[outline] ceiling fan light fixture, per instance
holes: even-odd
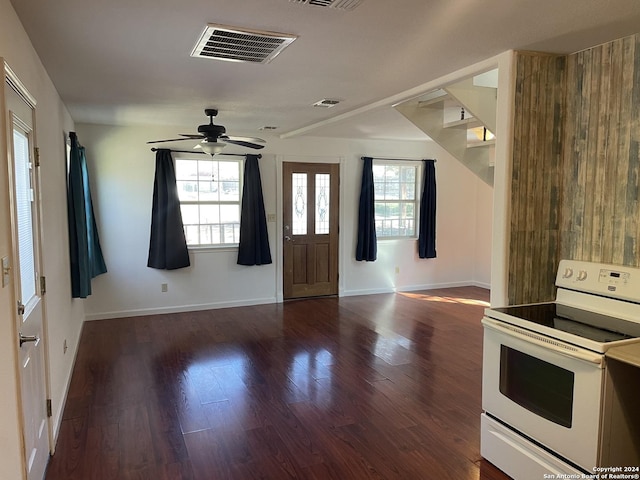
[[[194,148],[200,148],[206,153],[212,156],[221,153],[226,146],[227,145],[223,143],[219,143],[215,141],[209,141],[205,139]]]

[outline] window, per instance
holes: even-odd
[[[417,192],[420,164],[415,162],[383,161],[373,161],[373,171],[375,194],[375,218],[376,234],[378,238],[391,237],[416,237],[416,216],[418,209],[418,197]]]
[[[239,243],[240,219],[240,207],[242,187],[242,160],[218,160],[211,158],[194,159],[184,158],[175,158],[176,179],[187,246],[234,245]]]

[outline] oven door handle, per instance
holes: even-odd
[[[586,361],[597,365],[601,365],[603,361],[603,356],[599,354],[563,343],[537,333],[508,324],[485,317],[481,321],[484,327],[504,334],[541,347],[569,357]]]

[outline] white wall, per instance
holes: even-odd
[[[49,394],[52,400],[54,429],[58,427],[84,315],[83,302],[71,300],[66,212],[66,172],[64,134],[73,128],[73,123],[19,21],[9,0],[0,0],[0,54],[36,100],[36,143],[41,152],[43,258],[48,290],[44,298],[47,318],[48,344]],[[0,478],[10,480],[22,478],[23,472],[18,405],[19,399],[16,360],[15,297],[12,286],[0,288],[0,376],[2,383],[0,396]],[[0,157],[3,164],[0,171],[0,257],[11,256],[7,169],[5,153]],[[6,140],[3,134],[0,147],[2,152],[6,152]],[[63,354],[63,341],[66,339],[69,349]]]
[[[277,215],[279,220],[268,224],[271,249],[275,264],[256,267],[237,266],[235,249],[191,253],[192,267],[175,271],[161,271],[146,267],[148,247],[155,155],[144,142],[151,139],[169,137],[190,127],[119,127],[81,124],[77,128],[80,142],[86,147],[99,232],[108,272],[93,280],[93,294],[86,302],[87,319],[275,302],[281,289],[281,274],[277,260],[281,250],[281,240],[277,232],[280,223],[278,205],[277,177],[282,161],[339,161],[341,165],[341,261],[340,286],[342,295],[349,295],[475,284],[489,286],[491,203],[492,191],[433,142],[397,142],[315,138],[269,139],[260,163],[266,211]],[[354,261],[358,199],[363,155],[378,157],[436,158],[438,190],[437,259],[421,260],[417,258],[416,240],[378,241],[378,261],[369,263]],[[168,293],[161,293],[161,283],[168,283]]]

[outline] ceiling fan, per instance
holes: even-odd
[[[213,155],[221,152],[227,144],[232,144],[254,149],[260,149],[264,148],[265,140],[254,137],[243,137],[226,135],[226,130],[224,126],[214,124],[212,119],[218,115],[217,109],[210,108],[204,111],[209,118],[209,123],[198,126],[198,134],[179,134],[181,138],[168,139],[151,141],[147,142],[148,144],[189,140],[202,139],[200,143],[193,148],[200,148],[206,153]]]

